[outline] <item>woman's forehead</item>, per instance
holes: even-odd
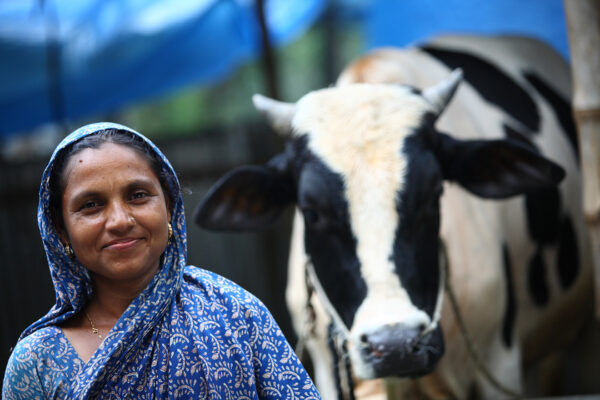
[[[79,178],[95,180],[93,181],[102,180],[104,176],[110,176],[117,177],[122,174],[129,174],[134,173],[138,175],[147,175],[149,179],[158,180],[148,161],[140,152],[126,145],[111,143],[106,143],[97,148],[87,148],[73,155],[68,162],[65,169],[64,176],[67,186],[75,180],[79,181]]]

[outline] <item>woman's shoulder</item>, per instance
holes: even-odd
[[[200,327],[201,336],[199,342],[206,340],[206,344],[199,350],[205,352],[209,349],[216,351],[206,356],[209,360],[216,360],[219,354],[226,354],[226,360],[244,356],[248,370],[252,372],[255,387],[258,392],[265,395],[273,388],[283,391],[292,390],[294,398],[320,398],[308,376],[273,317],[263,303],[250,293],[235,283],[213,272],[194,267],[186,267],[184,274],[184,283],[179,301],[187,313],[193,314],[196,318],[190,318],[184,322]],[[218,341],[216,347],[210,339]]]
[[[55,364],[71,363],[73,360],[78,361],[79,360],[68,340],[64,335],[59,327],[53,326],[47,326],[36,331],[26,337],[19,340],[12,351],[9,364],[12,362],[15,367],[31,366],[40,369],[52,369]],[[60,365],[55,368],[62,369]]]
[[[27,359],[34,357],[39,357],[48,352],[54,349],[53,343],[56,341],[60,341],[62,334],[59,327],[53,326],[48,326],[34,332],[18,341],[13,350],[12,354],[22,355],[27,357]]]
[[[3,386],[3,399],[34,398],[56,391],[56,383],[64,379],[56,379],[57,375],[62,375],[64,369],[57,365],[57,360],[64,360],[69,353],[68,343],[58,327],[49,326],[36,331],[18,341],[12,352],[6,367]],[[51,387],[44,388],[49,382]]]
[[[269,312],[265,305],[259,299],[236,283],[214,272],[192,266],[187,266],[184,271],[184,282],[183,289],[189,297],[193,298],[195,304],[210,304],[212,308],[219,308],[223,310],[237,310],[233,312],[236,317],[240,315],[240,311],[243,311],[243,316],[247,318]]]
[[[235,298],[242,301],[249,302],[259,301],[255,296],[236,283],[214,272],[201,268],[193,266],[187,266],[184,271],[184,284],[189,290],[200,293],[212,298]]]

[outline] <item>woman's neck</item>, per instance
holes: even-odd
[[[87,306],[88,313],[93,313],[98,318],[109,320],[113,320],[116,322],[124,312],[135,297],[128,296],[119,291],[105,290],[100,290],[95,288],[94,294]]]
[[[141,281],[133,283],[122,283],[106,280],[99,276],[95,276],[91,274],[94,289],[94,293],[88,305],[88,309],[100,318],[117,321],[135,298],[145,289],[149,282]]]
[[[119,284],[104,282],[100,279],[95,279],[92,277],[94,288],[94,294],[88,305],[88,312],[95,314],[98,318],[118,320],[125,311],[131,302],[144,290],[145,286],[139,287],[124,286]]]

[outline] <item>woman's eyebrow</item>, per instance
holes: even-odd
[[[130,190],[141,187],[147,188],[145,187],[154,187],[154,181],[150,179],[144,178],[137,178],[137,179],[130,181],[125,187],[126,190]]]
[[[101,196],[101,194],[99,191],[89,190],[84,190],[74,195],[71,200],[71,203],[76,203],[81,201],[85,199],[97,197]]]

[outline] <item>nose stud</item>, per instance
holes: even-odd
[[[130,221],[133,223],[137,222],[136,221],[134,217],[132,216],[130,216]]]

